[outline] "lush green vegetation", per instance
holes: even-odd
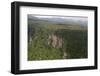
[[[72,59],[87,58],[87,53],[88,55],[87,50],[87,30],[85,29],[80,28],[79,25],[72,25],[74,26],[68,25],[69,26],[62,24],[55,24],[43,21],[28,21],[28,60],[48,60],[59,59],[63,59],[65,58],[63,56],[65,51],[67,54],[66,60],[67,59]],[[54,47],[51,45],[49,44],[48,46],[48,38],[50,34],[54,34],[58,37],[62,38],[63,42],[62,47],[57,47],[59,48]],[[70,26],[72,27],[67,27]]]
[[[68,57],[66,58],[72,58],[70,59],[75,58],[86,58],[87,56],[87,31],[85,30],[65,30],[64,29],[56,31],[61,35],[62,35],[63,39],[64,37],[64,43],[65,41],[63,49],[64,48],[65,48],[67,53],[68,53]]]

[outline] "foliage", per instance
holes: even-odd
[[[68,59],[87,58],[88,54],[87,56],[88,52],[87,54],[87,30],[77,29],[69,29],[68,27],[66,28],[67,25],[61,25],[59,23],[57,27],[57,24],[53,24],[47,23],[43,21],[39,22],[40,21],[35,22],[37,21],[28,21],[28,60],[48,60],[59,59],[63,59],[63,51],[66,51],[68,55],[67,58]],[[55,48],[49,45],[48,44],[48,35],[52,33],[55,33],[61,37],[63,38],[63,48]],[[29,38],[31,37],[32,39],[31,44]],[[74,24],[73,26],[75,27]],[[58,26],[60,25],[60,27]]]

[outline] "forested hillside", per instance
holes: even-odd
[[[70,24],[58,22],[54,22],[47,20],[48,21],[44,20],[35,18],[32,17],[28,19],[28,60],[46,60],[63,59],[73,59],[86,58],[88,57],[87,53],[88,55],[87,48],[87,28],[86,26],[82,26],[77,24]]]

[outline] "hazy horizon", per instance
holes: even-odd
[[[31,19],[37,19],[50,21],[57,22],[67,23],[72,24],[79,24],[85,26],[87,26],[88,22],[88,17],[84,16],[85,17],[81,16],[61,16],[57,15],[59,16],[55,15],[38,15],[28,14],[28,18]]]

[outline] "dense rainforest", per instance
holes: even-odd
[[[74,59],[87,58],[88,56],[87,45],[88,47],[87,38],[88,40],[87,35],[87,28],[82,27],[84,26],[77,25],[58,23],[53,23],[48,21],[42,20],[36,20],[28,19],[28,59],[29,61],[36,60],[47,60],[64,59]]]

